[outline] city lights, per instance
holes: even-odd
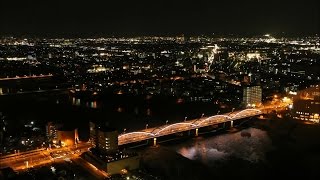
[[[285,159],[293,159],[303,157],[304,151],[308,154],[317,153],[308,151],[317,142],[313,138],[317,133],[320,120],[319,110],[320,106],[319,35],[294,37],[276,34],[238,35],[219,35],[215,32],[214,35],[197,35],[183,34],[167,36],[115,36],[96,38],[39,38],[0,37],[0,170],[11,168],[17,177],[37,177],[42,170],[54,178],[80,179],[87,175],[89,179],[117,178],[121,179],[181,179],[179,175],[183,172],[172,167],[172,163],[183,169],[184,165],[194,160],[181,159],[181,152],[186,154],[186,146],[193,150],[192,155],[210,171],[213,166],[205,163],[215,163],[219,156],[227,157],[220,161],[226,163],[226,167],[238,161],[243,165],[262,167],[260,162],[248,162],[239,151],[245,144],[250,150],[250,158],[260,156],[264,159],[272,158],[268,165],[269,170],[275,171],[279,164],[285,164],[279,155]],[[171,178],[164,176],[159,178],[151,166],[160,171],[167,167],[178,176]],[[265,145],[271,143],[273,147],[271,154],[256,152],[256,143],[267,152],[271,151]],[[232,141],[219,142],[232,134]],[[196,163],[189,166],[198,171]],[[214,151],[202,148],[209,145]],[[239,153],[240,159],[231,159]],[[295,149],[291,152],[283,154],[288,149]],[[305,161],[300,159],[293,166]],[[291,162],[285,166],[291,168]],[[302,165],[307,167],[309,161]]]

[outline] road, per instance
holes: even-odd
[[[23,94],[41,93],[52,92],[56,92],[70,90],[70,88],[65,88],[63,89],[50,89],[42,90],[26,91],[20,91],[13,93],[0,94],[2,96],[6,96],[16,94],[22,95]]]
[[[34,150],[26,152],[13,154],[1,157],[0,162],[0,168],[11,167],[13,170],[18,171],[24,170],[32,167],[36,167],[53,163],[57,163],[66,161],[71,161],[75,164],[82,167],[84,169],[97,179],[103,179],[110,176],[106,172],[98,169],[93,165],[81,158],[80,155],[91,147],[91,144],[87,143],[83,143],[76,146],[69,147],[65,147],[54,149],[48,150],[44,149]]]
[[[91,147],[91,144],[87,143],[83,143],[76,146],[70,147],[65,147],[54,149],[48,150],[42,149],[38,150],[34,150],[30,152],[18,153],[11,155],[4,156],[0,158],[0,168],[9,167],[10,167],[17,171],[32,167],[38,166],[50,163],[57,162],[67,159],[72,159],[76,157],[82,153],[83,152],[89,150],[87,149]]]

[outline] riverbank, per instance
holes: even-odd
[[[151,173],[157,175],[161,175],[163,179],[191,179],[195,180],[240,178],[241,179],[262,179],[303,177],[310,179],[319,179],[318,166],[320,162],[320,126],[317,124],[308,124],[288,118],[275,118],[267,120],[255,120],[251,121],[246,125],[252,128],[244,129],[238,132],[232,132],[210,137],[200,137],[190,140],[190,142],[183,142],[174,146],[163,144],[156,148],[152,147],[146,149],[142,154],[142,166]]]
[[[142,157],[141,162],[143,168],[155,175],[167,180],[174,180],[181,179],[185,180],[206,179],[209,177],[213,177],[213,175],[208,167],[199,162],[193,161],[187,158],[186,158],[179,154],[166,147],[159,146],[157,147],[152,147],[148,148],[142,153]]]
[[[279,176],[287,178],[292,177],[301,177],[315,179],[320,179],[319,168],[318,168],[320,161],[320,143],[319,139],[320,135],[320,125],[318,124],[307,123],[300,121],[294,120],[289,117],[285,117],[283,118],[275,118],[267,120],[261,121],[257,121],[255,124],[256,127],[266,130],[268,134],[272,140],[272,143],[275,149],[267,153],[266,156],[268,161],[267,164],[270,168],[269,167],[268,175],[275,177]]]

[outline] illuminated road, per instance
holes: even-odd
[[[54,76],[51,74],[47,74],[49,75],[40,75],[24,76],[9,77],[5,78],[0,78],[0,81],[17,80],[24,79],[30,79],[45,78]]]
[[[19,95],[23,94],[27,94],[38,93],[55,92],[64,91],[71,89],[70,88],[68,89],[52,89],[42,90],[26,91],[19,91],[15,93],[0,94],[0,95],[4,96],[14,94],[21,94]]]
[[[229,122],[233,123],[234,120],[242,119],[244,118],[251,117],[263,114],[268,111],[275,110],[285,107],[289,104],[287,103],[276,103],[278,104],[267,105],[260,108],[252,109],[246,109],[229,113],[207,117],[203,117],[198,119],[190,120],[173,124],[169,124],[158,127],[146,129],[139,131],[126,133],[119,135],[118,140],[119,145],[122,145],[142,141],[159,137],[186,131],[193,130],[197,130],[199,128]]]
[[[91,146],[91,145],[87,143],[82,143],[84,144],[80,144],[76,147],[64,147],[55,149],[47,150],[43,149],[30,151],[21,153],[18,153],[1,157],[0,160],[0,168],[9,167],[10,167],[17,171],[32,167],[43,165],[50,163],[62,161],[69,159],[77,158],[80,154],[88,150]]]
[[[0,168],[9,167],[13,168],[13,170],[18,171],[25,170],[29,168],[43,165],[47,165],[53,163],[57,163],[67,161],[71,161],[87,170],[91,174],[98,179],[103,179],[110,176],[106,172],[98,169],[93,165],[79,157],[83,152],[88,151],[89,148],[92,147],[90,143],[83,143],[76,146],[70,147],[64,147],[56,149],[48,150],[42,149],[29,151],[27,152],[13,154],[1,157],[0,160]]]

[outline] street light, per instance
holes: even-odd
[[[146,124],[146,130],[148,128],[148,124]]]
[[[220,113],[220,109],[217,113],[218,115]]]
[[[168,121],[167,119],[166,122],[166,126],[168,122]]]
[[[126,132],[126,128],[124,128],[123,131],[124,134]]]
[[[204,113],[202,113],[201,118],[205,117],[204,116]]]
[[[187,117],[188,116],[185,116],[184,121],[186,121]]]

